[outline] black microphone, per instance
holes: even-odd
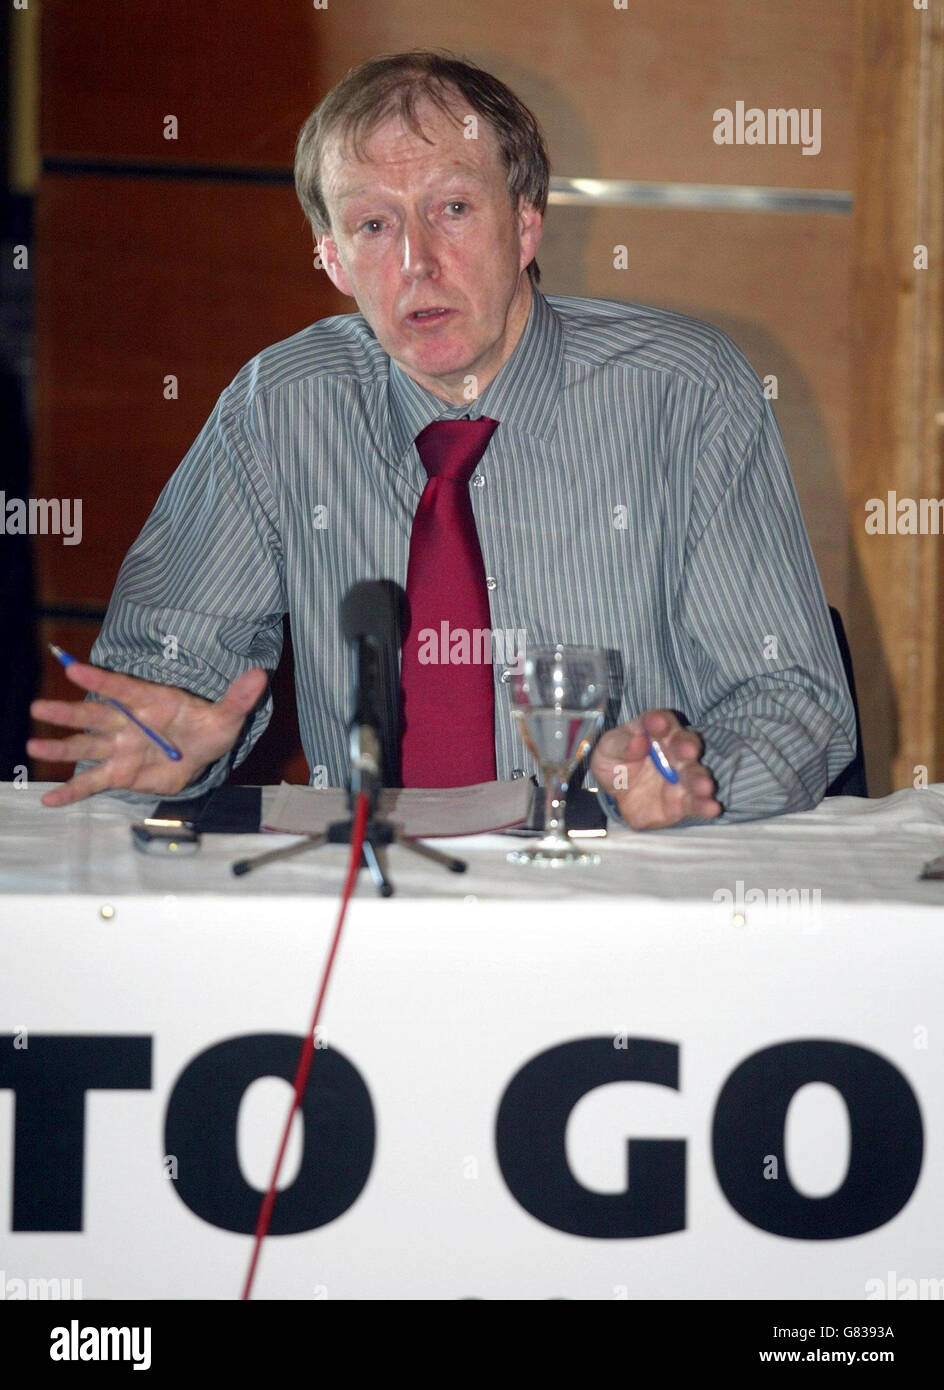
[[[351,805],[360,792],[367,793],[372,812],[381,787],[399,785],[399,666],[403,589],[392,580],[360,581],[349,589],[341,604],[339,618],[343,636],[357,648],[357,674],[354,712],[349,725],[350,791]]]

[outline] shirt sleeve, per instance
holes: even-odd
[[[123,561],[100,634],[93,645],[89,661],[101,667],[180,688],[209,700],[218,700],[237,676],[255,666],[274,671],[281,655],[283,614],[286,608],[278,509],[271,482],[261,462],[264,450],[251,406],[239,405],[246,392],[234,384],[223,395],[187,455],[163,489],[147,522]],[[218,785],[246,758],[271,717],[272,701],[267,689],[232,750],[208,768],[179,795],[190,798]],[[123,791],[109,793],[134,802],[154,801],[154,794]]]
[[[725,821],[742,821],[813,808],[854,754],[856,742],[854,711],[831,621],[775,416],[758,380],[734,345],[720,334],[708,374],[685,553],[674,609],[677,640],[685,653],[689,696],[688,721],[705,739],[703,761],[716,780]]]

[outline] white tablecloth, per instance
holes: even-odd
[[[820,901],[905,903],[944,908],[944,881],[918,881],[923,864],[944,852],[944,783],[902,791],[883,799],[831,798],[810,812],[732,826],[709,825],[657,832],[611,831],[605,840],[591,842],[604,857],[600,866],[565,870],[545,870],[509,865],[504,856],[515,841],[499,834],[432,842],[468,858],[468,873],[454,876],[395,847],[389,853],[388,868],[398,895],[416,897],[553,900],[617,895],[711,901],[718,892],[782,891],[819,892]],[[0,784],[0,893],[51,894],[200,893],[336,895],[347,859],[344,846],[328,846],[236,879],[229,870],[232,861],[293,840],[288,836],[206,835],[196,856],[172,860],[144,855],[132,847],[129,825],[149,812],[105,794],[59,810],[41,806],[40,797],[51,783],[18,790],[11,784]],[[365,872],[357,890],[362,895],[375,891]]]

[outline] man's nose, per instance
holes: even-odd
[[[404,230],[402,250],[402,269],[405,276],[414,279],[419,279],[434,274],[437,267],[437,261],[432,231],[420,217],[407,222]]]

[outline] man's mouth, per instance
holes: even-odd
[[[408,322],[412,324],[423,324],[439,322],[452,312],[450,309],[438,306],[414,310],[406,316]]]

